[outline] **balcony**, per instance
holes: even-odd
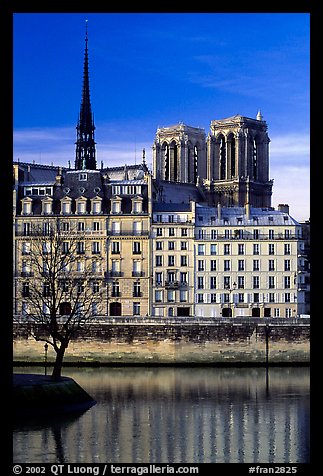
[[[143,277],[145,276],[145,272],[143,271],[132,271],[132,277]]]
[[[105,272],[105,278],[112,278],[121,277],[125,274],[123,272],[119,271],[109,270],[111,271]]]
[[[177,281],[165,281],[165,288],[172,289],[178,289],[179,287],[179,282]]]

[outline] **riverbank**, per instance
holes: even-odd
[[[303,325],[279,325],[269,327],[252,324],[228,324],[216,325],[186,324],[157,326],[146,323],[140,324],[127,324],[96,324],[92,326],[86,336],[80,336],[69,344],[64,360],[65,365],[93,366],[148,365],[250,365],[258,366],[268,365],[308,365],[310,361],[310,327]],[[15,327],[14,333],[13,356],[14,365],[44,365],[44,343],[31,337],[31,326]],[[49,345],[47,357],[48,364],[54,363],[55,354]]]
[[[71,378],[62,376],[60,380],[54,380],[49,376],[37,374],[23,374],[15,373],[13,376],[13,406],[15,409],[15,417],[24,417],[36,414],[37,416],[67,413],[69,414],[81,412],[89,408],[95,404],[94,399],[78,384]]]

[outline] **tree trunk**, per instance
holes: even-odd
[[[52,374],[52,379],[55,380],[59,380],[61,377],[61,375],[63,360],[66,348],[66,347],[62,345],[56,352],[56,358]]]

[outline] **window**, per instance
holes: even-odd
[[[285,230],[284,234],[285,238],[286,239],[290,238],[291,234],[290,230],[286,229]]]
[[[85,222],[78,222],[77,224],[77,228],[78,232],[84,232],[85,228]]]
[[[216,299],[216,293],[211,293],[210,297],[211,295],[211,303],[216,303],[217,302]]]
[[[69,222],[61,222],[61,231],[65,232],[69,232],[70,228],[70,226]]]
[[[216,278],[215,276],[211,276],[210,279],[210,289],[216,289]]]
[[[244,293],[238,293],[238,301],[239,303],[243,303],[244,301]]]
[[[24,242],[22,245],[22,253],[23,255],[30,254],[31,247],[29,242]]]
[[[270,259],[268,262],[268,270],[270,271],[274,271],[275,269],[275,261]]]
[[[82,283],[78,283],[77,288],[77,293],[80,294],[84,293],[84,284]]]
[[[198,244],[198,255],[204,255],[205,253],[205,245],[203,244]]]
[[[49,236],[51,231],[50,223],[48,222],[44,222],[43,225],[43,235],[45,236]]]
[[[280,309],[278,308],[274,308],[274,317],[280,317]]]
[[[238,271],[244,271],[245,269],[245,262],[244,260],[240,260],[239,258],[238,263]]]
[[[86,200],[79,200],[77,203],[77,213],[80,214],[84,214],[86,211]]]
[[[210,261],[210,270],[212,271],[216,271],[217,267],[216,263],[216,259],[215,261],[214,259]]]
[[[253,239],[259,239],[259,231],[258,229],[254,229],[253,232]]]
[[[116,214],[122,213],[121,212],[121,200],[111,200],[111,213]]]
[[[162,302],[163,300],[163,294],[162,290],[156,290],[155,293],[155,302]]]
[[[284,271],[290,271],[291,269],[291,262],[288,258],[288,260],[284,260]]]
[[[98,293],[100,289],[99,283],[98,281],[94,281],[92,285],[92,289],[93,293]]]
[[[175,229],[172,227],[168,229],[168,236],[175,236]]]
[[[187,228],[182,228],[181,231],[181,236],[184,237],[184,236],[188,236],[188,232]]]
[[[188,273],[186,272],[180,272],[180,283],[183,284],[187,284],[188,282]]]
[[[138,302],[134,302],[133,305],[133,315],[135,316],[139,316],[140,314],[140,303]]]
[[[275,294],[273,293],[269,293],[269,301],[270,303],[274,303],[275,301]]]
[[[114,281],[112,284],[112,297],[120,297],[120,288],[119,283],[118,281]]]
[[[187,290],[180,290],[180,302],[187,302]]]
[[[99,231],[100,229],[100,222],[93,222],[92,225],[92,230],[95,231]]]
[[[132,213],[142,213],[142,201],[140,200],[133,200],[132,203]]]
[[[69,250],[69,242],[63,242],[62,245],[62,253],[64,254],[68,254]]]
[[[133,296],[136,297],[140,297],[141,295],[141,291],[140,282],[135,282],[133,285]]]
[[[230,271],[230,260],[224,260],[224,271]]]
[[[204,277],[199,276],[198,279],[198,289],[204,289]]]
[[[156,228],[156,236],[163,236],[163,229],[161,228]]]
[[[175,256],[171,255],[169,255],[168,258],[168,266],[175,266]]]
[[[289,289],[291,285],[291,281],[290,276],[285,276],[284,279],[284,287],[285,289]]]
[[[29,297],[29,284],[28,282],[24,282],[22,286],[22,296],[25,297]]]
[[[77,264],[77,272],[84,272],[85,268],[85,265],[83,261],[78,261]]]
[[[238,289],[244,289],[245,285],[245,281],[244,276],[238,276]]]
[[[268,279],[268,285],[269,289],[274,289],[275,287],[275,277],[273,276],[269,276]]]
[[[285,297],[284,295],[285,299],[285,303],[287,303],[291,302],[290,299],[290,293],[285,293]]]
[[[112,254],[120,254],[120,242],[114,241],[112,243]]]
[[[230,289],[230,278],[229,276],[225,276],[224,279],[224,289]]]
[[[92,214],[100,214],[102,210],[102,207],[101,200],[91,200],[92,210]]]
[[[80,173],[79,176],[79,181],[87,181],[87,173]]]
[[[286,255],[290,255],[291,253],[291,249],[290,244],[284,244],[284,254]]]
[[[140,241],[138,242],[133,242],[133,254],[141,254],[141,245]]]
[[[168,290],[167,293],[167,301],[170,302],[175,302],[175,291],[173,290]]]
[[[224,244],[224,255],[230,255],[230,244]]]
[[[158,285],[162,285],[162,272],[156,272],[155,275],[155,284]]]
[[[157,241],[156,244],[156,250],[162,250],[163,248],[163,242],[161,241]]]
[[[260,302],[259,299],[259,293],[254,293],[253,298],[254,298],[253,302],[255,303],[259,303]]]
[[[198,271],[204,271],[205,269],[205,267],[204,260],[198,260]]]
[[[187,256],[183,255],[181,255],[181,266],[187,266]]]
[[[216,255],[217,253],[217,245],[215,244],[211,244],[210,247],[210,254],[212,255]]]
[[[100,242],[94,241],[96,242],[92,242],[92,254],[100,254]]]
[[[83,242],[77,242],[77,253],[80,254],[84,254],[85,252],[85,243]]]
[[[274,255],[275,253],[274,244],[269,244],[268,247],[268,254],[270,255]]]
[[[181,241],[181,250],[186,250],[188,249],[187,242],[185,241]]]
[[[203,303],[204,301],[204,294],[202,293],[198,293],[197,296],[197,302],[199,303]]]
[[[167,274],[167,278],[169,283],[174,283],[175,281],[176,276],[174,271],[168,271]]]
[[[259,276],[253,276],[253,287],[254,289],[258,289],[259,287]]]
[[[170,223],[174,223],[174,215],[168,215],[168,222]]]
[[[274,239],[274,231],[275,230],[271,229],[269,231],[269,239]]]
[[[245,244],[238,244],[238,253],[239,255],[243,255],[245,254],[244,245]]]
[[[213,229],[211,231],[211,239],[212,239],[216,240],[217,238],[217,230]]]
[[[259,264],[259,260],[257,259],[258,260],[253,260],[253,271],[259,271],[260,269]]]
[[[155,264],[156,266],[160,266],[164,265],[162,263],[162,258],[164,258],[160,255],[157,255],[155,258]]]
[[[175,248],[175,242],[173,241],[169,241],[168,244],[168,250],[174,250]]]
[[[292,309],[290,308],[286,308],[285,311],[285,316],[286,318],[290,318],[292,315]]]
[[[253,244],[253,254],[255,255],[259,255],[259,244]]]
[[[31,228],[30,223],[24,223],[23,226],[23,235],[25,236],[29,236],[30,234],[30,230]]]

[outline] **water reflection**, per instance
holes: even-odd
[[[285,463],[309,462],[309,368],[271,368],[266,379],[266,370],[261,368],[126,368],[102,369],[65,369],[64,374],[74,378],[98,403],[76,420],[35,428],[17,427],[14,433],[14,462],[62,462],[163,463],[232,462]]]

